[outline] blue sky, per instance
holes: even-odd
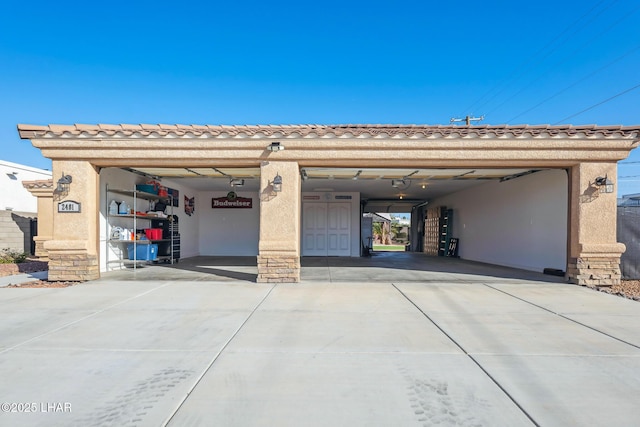
[[[130,123],[232,124],[448,124],[451,117],[485,115],[484,124],[557,124],[640,125],[640,4],[635,0],[437,2],[415,1],[354,1],[292,2],[288,1],[182,2],[167,1],[53,2],[5,0],[0,8],[0,159],[48,169],[51,163],[26,141],[19,140],[15,124]],[[619,167],[618,194],[640,193],[640,153],[638,149]]]

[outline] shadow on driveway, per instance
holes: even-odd
[[[442,281],[483,282],[486,278],[561,283],[565,281],[562,277],[551,276],[540,273],[453,258],[429,256],[421,253],[399,252],[376,252],[370,257],[301,257],[301,278],[302,282],[313,281],[336,282],[438,282]],[[138,269],[131,279],[140,280],[235,281],[257,282],[257,264],[256,257],[247,257],[199,256],[182,259],[176,264],[158,264]],[[132,275],[122,274],[124,281]]]

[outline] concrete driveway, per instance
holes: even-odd
[[[248,266],[237,265],[226,268],[238,278],[217,272],[207,280],[198,270],[184,273],[156,266],[132,272],[106,274],[102,279],[63,289],[0,289],[0,426],[133,426],[293,426],[416,425],[495,426],[640,425],[640,303],[572,285],[537,280],[451,272],[435,272],[429,281],[323,281],[315,274],[300,284],[269,285],[250,283]]]

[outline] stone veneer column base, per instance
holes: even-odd
[[[300,280],[300,259],[298,256],[268,255],[258,255],[257,259],[258,271],[257,283],[298,283]]]
[[[44,247],[44,243],[47,241],[52,240],[52,236],[34,236],[33,238],[35,245],[35,256],[41,259],[47,259],[48,257],[48,253],[46,249]]]
[[[620,256],[614,257],[609,256],[605,257],[590,257],[571,258],[568,263],[567,276],[570,283],[591,287],[613,286],[621,283]]]
[[[48,281],[85,281],[99,279],[99,265],[97,256],[84,254],[49,251],[49,262]]]

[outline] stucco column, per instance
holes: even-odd
[[[98,194],[99,174],[89,162],[83,161],[63,161],[53,160],[53,186],[55,190],[58,181],[62,175],[69,175],[73,178],[68,192],[59,194],[54,191],[53,200],[53,239],[44,243],[44,247],[49,256],[49,281],[81,281],[99,278],[98,249],[97,245],[98,235]],[[80,206],[80,212],[59,212],[59,204],[70,201],[77,202]]]
[[[620,256],[625,250],[625,245],[617,242],[616,232],[617,210],[617,177],[617,163],[582,163],[571,168],[570,175],[570,225],[569,254],[567,270],[567,277],[570,282],[592,287],[619,284],[621,279],[620,262]],[[615,186],[613,193],[602,193],[595,183],[596,178],[608,176]]]
[[[53,187],[52,180],[39,180],[37,181],[24,181],[23,185],[31,194],[37,198],[37,236],[32,237],[35,243],[35,256],[39,258],[46,259],[48,254],[44,247],[44,243],[53,239]]]
[[[260,235],[258,261],[258,282],[300,282],[300,217],[301,181],[297,162],[265,161],[261,165],[260,200]],[[280,175],[282,179],[282,191],[275,192],[272,184],[275,175]]]

